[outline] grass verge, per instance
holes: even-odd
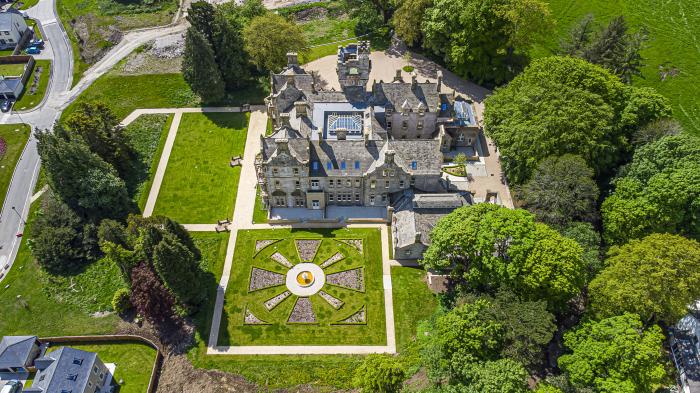
[[[30,126],[23,124],[8,124],[4,125],[0,125],[0,138],[5,141],[5,152],[0,157],[0,200],[4,201],[9,185],[11,181],[16,164],[19,159],[29,137],[30,131]]]
[[[19,99],[14,106],[14,110],[25,111],[30,110],[36,107],[42,102],[46,93],[49,82],[51,70],[51,60],[37,60],[30,76],[28,80],[28,84],[25,88]],[[40,72],[39,79],[36,83],[36,89],[32,95],[29,90],[33,85],[37,72]]]
[[[172,218],[181,223],[215,223],[217,219],[232,218],[241,166],[231,168],[229,164],[232,156],[243,156],[249,114],[233,113],[187,113],[183,115],[154,210],[154,215],[164,215]]]
[[[257,189],[253,215],[253,223],[258,224],[263,223],[267,223],[268,219],[267,215],[268,211],[263,206],[262,199],[260,195],[260,188],[258,185]]]

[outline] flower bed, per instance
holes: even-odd
[[[288,319],[287,323],[316,323],[316,316],[313,310],[312,304],[309,298],[299,297]]]
[[[362,292],[364,291],[364,276],[362,268],[352,269],[327,275],[326,280],[328,284],[337,286]]]
[[[296,239],[295,243],[300,259],[305,262],[311,262],[314,258],[317,251],[321,243],[321,240],[302,240]]]
[[[363,243],[362,239],[342,239],[344,240],[339,240],[342,242],[353,247],[361,254],[363,253]]]
[[[272,310],[283,301],[291,295],[291,291],[283,291],[285,292],[281,293],[270,299],[265,302],[264,305],[268,311]]]
[[[360,310],[354,313],[348,317],[338,322],[338,324],[363,324],[367,323],[365,307],[363,306]]]
[[[344,258],[344,255],[339,252],[338,252],[329,258],[320,265],[320,267],[325,269],[325,268],[330,266]]]
[[[263,289],[281,285],[285,284],[285,276],[281,274],[259,268],[253,267],[251,271],[251,275],[250,279],[249,290],[251,292]]]
[[[336,298],[326,292],[321,290],[320,292],[319,290],[319,296],[329,303],[332,307],[336,309],[336,310],[341,308],[344,304],[345,303],[341,300]]]
[[[276,262],[283,266],[288,267],[286,268],[291,268],[294,266],[293,265],[285,256],[278,252],[276,252],[270,256]]]
[[[251,325],[263,325],[268,323],[264,321],[255,316],[250,310],[246,308],[244,322],[244,324]]]
[[[256,254],[268,246],[280,240],[278,239],[268,239],[266,240],[257,240],[255,246],[255,252]]]

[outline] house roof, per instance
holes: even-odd
[[[18,78],[0,78],[0,93],[6,93],[4,94],[10,93],[15,94],[17,91],[18,85],[21,84],[21,80]]]
[[[85,391],[88,380],[94,366],[98,359],[97,354],[68,347],[61,347],[56,350],[47,354],[43,358],[37,359],[37,366],[41,366],[35,377],[31,388],[23,390],[24,392],[31,393],[43,393],[66,392],[81,393]]]
[[[310,159],[319,163],[317,164],[312,164],[309,171],[310,176],[362,176],[380,156],[380,151],[386,141],[376,140],[368,141],[367,143],[363,140],[328,140],[326,141],[312,141],[310,145]],[[359,162],[359,168],[356,169],[355,162]],[[345,170],[342,166],[345,161]]]
[[[430,233],[440,219],[451,212],[456,208],[469,204],[469,200],[466,194],[451,193],[439,194],[416,194],[409,189],[393,197],[394,216],[394,226],[396,235],[395,244],[398,248],[415,244],[417,236],[421,237],[420,242],[426,246],[430,245]]]
[[[373,90],[375,104],[389,106],[396,110],[403,108],[415,110],[419,109],[421,106],[426,107],[428,111],[434,112],[439,110],[440,106],[440,95],[437,89],[437,84],[430,82],[412,84],[412,83],[399,82],[381,83],[375,83]]]
[[[30,364],[32,359],[30,359],[34,346],[37,341],[37,336],[4,336],[0,342],[0,369],[23,367]]]
[[[0,30],[7,31],[11,30],[13,25],[13,20],[24,20],[20,12],[12,8],[7,9],[9,10],[0,13]]]
[[[440,150],[440,141],[435,139],[427,139],[423,140],[389,140],[388,149],[395,151],[395,162],[410,174],[417,175],[423,175],[440,173],[443,162],[442,154]],[[415,161],[415,168],[413,164]]]

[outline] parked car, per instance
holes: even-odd
[[[42,49],[44,48],[45,44],[44,40],[42,39],[32,39],[34,40],[30,41],[30,47],[36,47]]]
[[[12,101],[10,100],[4,100],[0,106],[0,110],[2,110],[2,112],[8,112],[12,106]]]
[[[40,48],[39,48],[35,46],[31,46],[27,48],[25,52],[27,53],[25,54],[38,54],[41,52]]]
[[[22,390],[23,384],[19,381],[16,380],[12,380],[8,382],[1,388],[0,389],[0,393],[20,393]]]

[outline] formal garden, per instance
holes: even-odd
[[[344,229],[335,231],[254,230],[239,232],[231,277],[226,293],[224,314],[218,346],[256,345],[386,345],[385,314],[383,296],[381,251],[379,230]]]
[[[168,216],[181,223],[215,223],[218,219],[232,218],[241,166],[230,167],[232,156],[243,156],[246,138],[249,115],[240,113],[185,113],[182,117],[153,214]]]

